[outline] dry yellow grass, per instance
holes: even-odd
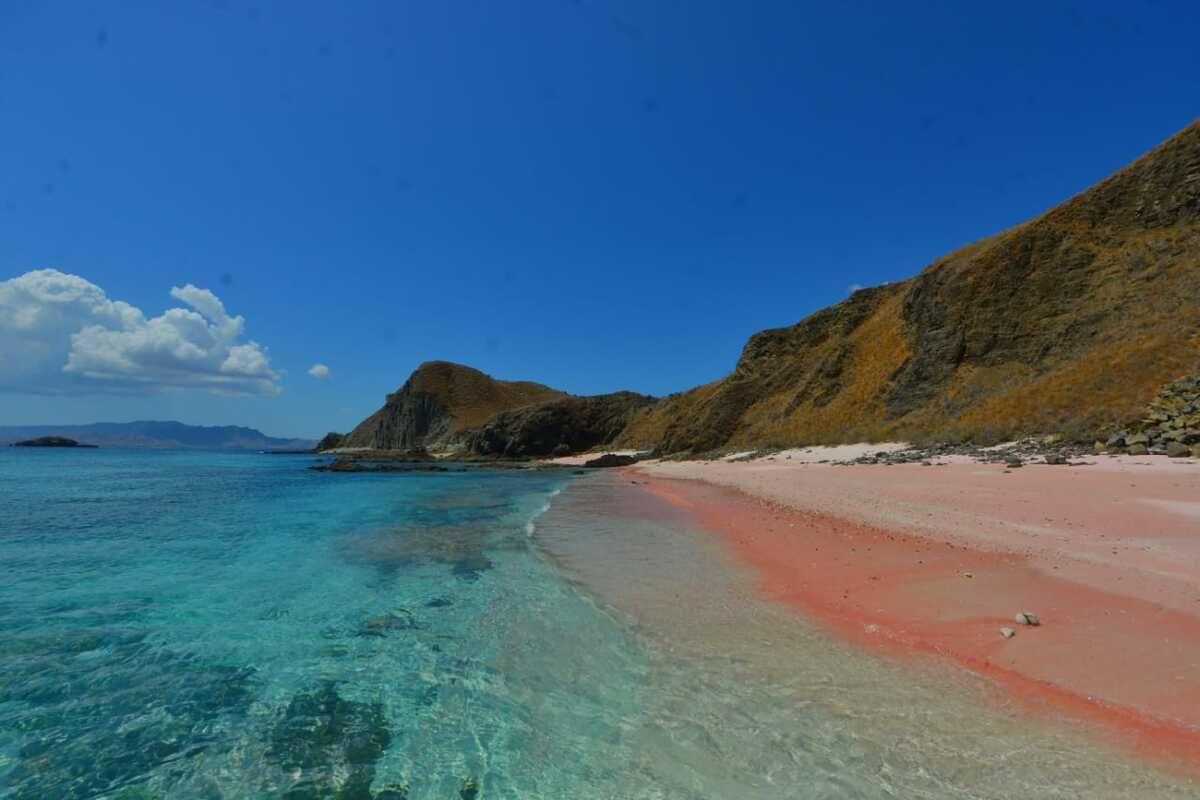
[[[1080,439],[1134,419],[1163,384],[1200,369],[1200,123],[1195,123],[1141,159],[1035,219],[956,250],[907,282],[859,293],[788,328],[766,331],[751,338],[731,376],[667,399],[639,416],[621,437],[623,443],[643,446],[659,443],[669,452],[891,439],[972,439],[980,443],[1027,434],[1061,432]]]

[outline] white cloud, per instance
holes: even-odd
[[[861,284],[855,283],[851,283],[847,288],[847,294],[853,294],[858,291],[864,288]]]
[[[315,363],[308,371],[309,375],[315,378],[322,379],[326,379],[330,377],[331,373],[330,369],[327,365],[320,363]]]
[[[279,374],[271,368],[266,349],[255,341],[238,342],[246,326],[243,317],[231,317],[216,294],[190,284],[170,289],[170,295],[189,307],[173,307],[156,317],[147,318],[142,311],[125,302],[110,300],[102,289],[82,277],[44,268],[0,282],[0,389],[41,393],[90,392],[146,393],[167,389],[197,389],[236,394],[278,394]]]

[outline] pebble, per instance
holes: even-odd
[[[1040,625],[1040,620],[1036,615],[1030,612],[1019,612],[1015,617],[1016,623],[1023,625],[1036,626]]]
[[[1016,632],[1013,628],[1009,627],[1002,627],[1000,630],[1002,637],[1006,639],[1010,639],[1014,637]]]

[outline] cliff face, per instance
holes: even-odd
[[[388,396],[384,406],[361,423],[342,440],[340,447],[406,450],[421,447],[435,447],[451,443],[461,431],[480,426],[499,412],[531,404],[566,397],[564,393],[536,383],[500,381],[470,367],[442,361],[432,361],[421,364],[400,389]]]
[[[671,397],[640,413],[616,440],[623,446],[659,446],[663,452],[892,438],[992,440],[1030,433],[1099,430],[1130,420],[1164,383],[1195,370],[1200,351],[1200,125],[1195,123],[1118,173],[1033,220],[947,255],[910,280],[865,290],[790,327],[761,332],[749,340],[731,376]]]
[[[463,441],[474,454],[507,457],[524,457],[558,455],[585,451],[595,447],[611,443],[628,424],[636,412],[654,404],[655,398],[630,392],[620,392],[586,397],[569,397],[499,413],[481,427],[466,434]]]

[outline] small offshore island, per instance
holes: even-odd
[[[45,448],[72,448],[97,449],[98,445],[81,443],[73,439],[60,436],[43,436],[32,439],[15,442],[9,446],[16,447]]]

